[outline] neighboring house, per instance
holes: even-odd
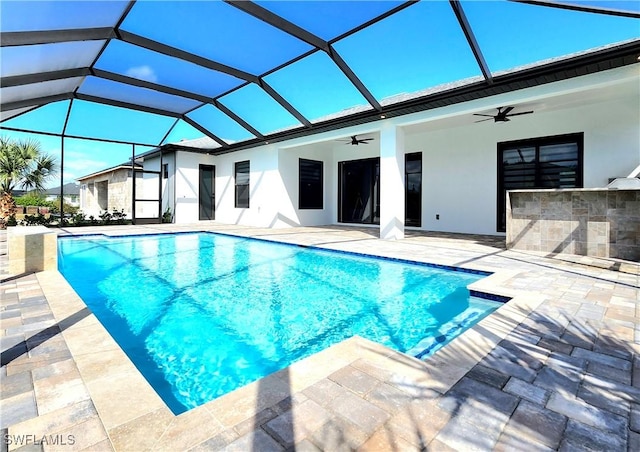
[[[77,179],[80,184],[79,197],[79,201],[80,209],[85,215],[98,217],[103,211],[124,210],[128,218],[131,218],[132,200],[132,169],[130,163],[124,163],[119,165],[109,168],[84,176]]]
[[[65,203],[71,206],[78,207],[80,206],[80,185],[76,183],[71,182],[63,185],[63,195]],[[55,201],[59,199],[60,195],[60,187],[55,187],[44,191],[43,194],[46,198],[47,201]]]
[[[195,201],[193,208],[204,210],[206,213],[196,212],[196,219],[190,219],[194,216],[185,216],[183,205],[188,202],[185,194],[180,200],[176,200],[176,182],[180,188],[185,184],[191,185],[191,192],[203,193],[206,198],[204,191],[200,189],[200,184],[205,183],[196,179],[200,176],[197,173],[193,182],[186,181],[183,170],[191,166],[201,158],[206,158],[208,152],[213,150],[218,144],[208,137],[202,137],[197,139],[183,140],[177,143],[167,144],[138,156],[137,161],[142,162],[144,169],[152,174],[159,174],[161,178],[160,212],[169,216],[175,222],[186,222],[197,221],[201,219],[213,219],[213,208],[201,206]],[[181,209],[180,218],[176,219],[175,215],[178,205]],[[209,190],[209,205],[213,202],[213,192]],[[211,180],[215,175],[209,172],[207,177]],[[154,182],[153,188],[157,187]],[[193,186],[194,182],[197,186]]]
[[[611,178],[629,176],[640,163],[640,78],[636,64],[421,111],[301,137],[249,146],[245,149],[224,152],[216,142],[207,138],[163,146],[143,155],[145,169],[163,172],[162,205],[174,211],[174,222],[188,223],[211,219],[226,223],[263,227],[312,226],[338,223],[379,226],[382,238],[402,237],[405,227],[436,231],[503,235],[505,228],[505,194],[507,189],[530,188],[606,187]],[[505,121],[476,115],[497,115],[498,107],[514,107],[511,113],[534,112]]]

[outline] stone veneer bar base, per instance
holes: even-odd
[[[640,261],[640,190],[636,189],[623,190],[607,189],[559,189],[557,190],[515,190],[507,192],[507,210],[506,215],[507,233],[506,242],[507,248],[530,251],[580,255]]]
[[[8,244],[9,269],[9,273],[15,275],[20,275],[26,273],[53,270],[57,270],[57,233],[43,226],[18,226],[8,228],[7,240]]]

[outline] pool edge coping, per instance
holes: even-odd
[[[308,387],[373,352],[387,357],[398,356],[421,367],[424,373],[424,384],[442,395],[446,392],[485,356],[546,298],[540,294],[519,294],[475,325],[461,334],[426,360],[421,360],[358,336],[347,339],[295,363],[290,366],[179,415],[174,415],[164,402],[93,314],[67,329],[62,333],[107,433],[114,446],[114,435],[127,426],[150,415],[166,419],[166,427],[157,437],[152,449],[163,449],[167,447],[163,438],[169,440],[173,435],[166,436],[171,431],[191,432],[190,438],[198,438],[197,432],[205,425],[222,432],[252,418],[259,412]],[[75,309],[88,309],[84,303],[59,272],[48,271],[36,274],[57,322],[65,319],[70,309],[69,302],[73,302]],[[267,384],[281,387],[284,373],[292,386],[288,394],[275,392],[272,397],[260,400],[260,386]],[[117,363],[96,376],[94,367],[105,353],[117,356]],[[102,348],[88,353],[81,352],[87,346],[80,336],[101,337]],[[61,292],[61,283],[65,284],[62,296],[52,295],[52,291]],[[113,411],[114,402],[120,406]],[[193,418],[201,419],[195,425]],[[104,385],[110,386],[106,391]]]

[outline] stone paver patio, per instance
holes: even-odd
[[[504,250],[501,238],[409,232],[403,241],[379,241],[376,229],[328,227],[278,230],[247,228],[212,223],[194,226],[165,225],[70,229],[68,233],[104,232],[111,235],[194,230],[214,230],[293,243],[491,271],[495,274],[474,284],[473,289],[513,297],[511,301],[424,362],[355,336],[263,379],[178,416],[174,416],[58,272],[7,276],[5,243],[0,243],[2,357],[0,416],[4,450],[236,450],[240,451],[303,450],[579,450],[640,451],[640,265],[630,262],[562,256],[550,257]]]

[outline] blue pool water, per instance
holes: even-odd
[[[111,238],[92,236],[59,239],[59,268],[61,272],[172,410],[179,413],[204,403],[289,365],[344,339],[358,335],[419,357],[428,356],[464,330],[497,308],[500,303],[470,296],[466,286],[485,275],[432,267],[426,265],[333,252],[210,233],[189,233]]]

